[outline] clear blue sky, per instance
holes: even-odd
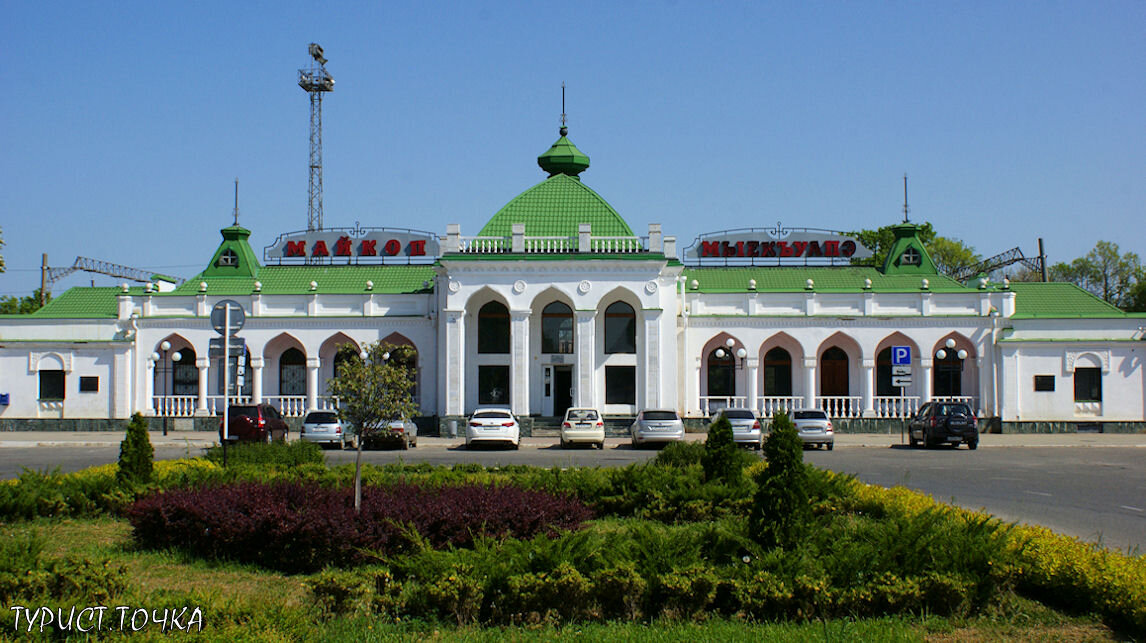
[[[1044,236],[1050,261],[1070,261],[1104,238],[1146,257],[1146,82],[1146,3],[1137,1],[1067,2],[580,2],[576,3],[40,2],[7,0],[0,29],[6,84],[0,103],[4,134],[0,155],[0,215],[7,272],[0,275],[0,295],[26,295],[39,285],[40,253],[54,266],[67,266],[79,255],[190,278],[205,266],[231,219],[234,177],[240,180],[240,223],[252,230],[256,253],[281,233],[307,227],[308,98],[295,82],[311,41],[323,44],[337,89],[324,100],[325,224],[412,227],[442,234],[452,221],[472,235],[506,202],[544,177],[534,161],[557,137],[561,82],[566,82],[570,137],[593,161],[583,178],[641,234],[657,221],[685,247],[700,232],[775,224],[840,229],[874,228],[901,220],[903,173],[909,174],[912,220],[932,222],[941,235],[962,239],[986,256],[1019,246],[1030,256]],[[85,274],[56,284],[55,292],[91,280]]]

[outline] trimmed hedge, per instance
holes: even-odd
[[[287,572],[311,572],[327,566],[350,566],[419,545],[422,539],[433,548],[472,546],[475,536],[526,537],[577,528],[593,514],[580,502],[571,497],[518,488],[471,485],[433,489],[410,485],[363,488],[361,513],[354,513],[352,491],[289,483],[272,484],[240,483],[224,486],[159,493],[137,500],[127,513],[136,543],[149,549],[180,548],[202,557],[237,560]]]

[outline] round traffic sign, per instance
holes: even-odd
[[[211,324],[215,331],[222,335],[234,335],[243,327],[245,320],[245,314],[241,305],[233,300],[226,299],[216,303],[211,313]]]

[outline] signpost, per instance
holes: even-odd
[[[209,355],[213,358],[217,345],[219,353],[223,359],[224,396],[223,403],[223,430],[222,435],[225,461],[226,444],[229,439],[229,416],[230,376],[229,359],[232,352],[232,346],[238,346],[239,354],[244,356],[245,340],[233,336],[243,327],[245,320],[245,314],[241,305],[233,300],[225,299],[215,304],[210,316],[212,327],[223,337],[210,340],[209,346]],[[238,377],[242,377],[241,372]]]
[[[891,346],[892,360],[892,386],[899,388],[901,400],[901,409],[905,409],[904,393],[906,388],[911,386],[912,382],[911,371],[911,346]],[[901,424],[901,443],[903,439],[903,424]]]

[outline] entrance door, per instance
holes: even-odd
[[[846,353],[837,347],[833,346],[824,352],[820,359],[821,395],[826,396],[849,396],[848,360]]]
[[[572,404],[572,366],[554,366],[553,412],[554,416],[563,417],[566,411]]]

